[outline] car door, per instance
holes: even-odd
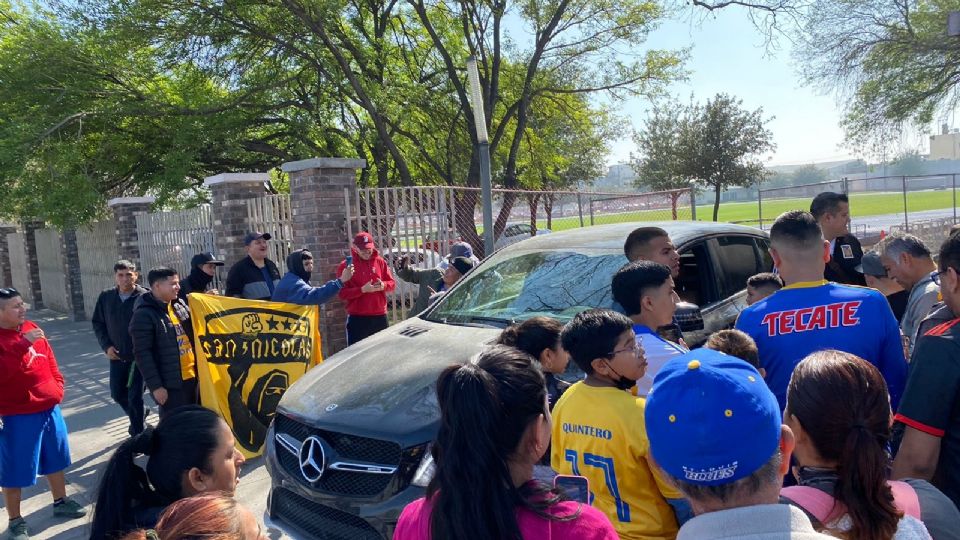
[[[746,306],[746,281],[755,274],[772,270],[772,260],[768,251],[768,241],[763,238],[746,235],[726,235],[714,238],[711,247],[714,250],[720,302],[724,307],[717,314],[724,319],[730,319],[731,327],[740,313]]]
[[[684,332],[684,339],[689,346],[694,347],[700,345],[711,333],[717,329],[716,317],[712,315],[720,306],[720,299],[715,270],[716,264],[713,253],[710,247],[711,239],[703,239],[680,246],[678,250],[680,257],[680,272],[675,281],[676,290],[681,300],[697,305],[700,309],[704,322],[703,330]]]

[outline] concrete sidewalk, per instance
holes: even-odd
[[[89,538],[89,526],[101,474],[114,450],[126,438],[128,421],[119,406],[111,400],[109,391],[108,360],[100,349],[89,322],[76,323],[55,312],[42,310],[29,312],[27,317],[43,328],[56,356],[66,384],[66,396],[61,406],[70,435],[72,465],[66,472],[68,495],[87,508],[89,516],[75,520],[60,520],[53,517],[49,488],[42,478],[36,486],[24,490],[22,512],[28,523],[31,539],[79,540]],[[243,468],[236,498],[250,509],[264,522],[270,480],[261,458],[248,461]],[[264,531],[271,539],[284,539],[292,537],[266,523]],[[8,529],[5,512],[0,527],[4,538]],[[156,414],[151,414],[146,420],[153,425],[157,422]],[[156,412],[155,405],[148,396],[145,400]]]

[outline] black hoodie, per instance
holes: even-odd
[[[151,291],[143,294],[137,299],[129,329],[132,338],[134,359],[143,376],[145,382],[151,392],[161,387],[168,389],[182,389],[182,379],[179,348],[177,337],[177,331],[169,317],[167,304],[157,300]]]
[[[205,292],[210,284],[213,280],[213,276],[211,276],[198,267],[193,266],[188,277],[180,282],[180,289],[178,296],[185,301],[187,300],[187,295],[191,293],[201,293]]]
[[[306,249],[292,251],[286,260],[287,264],[287,271],[296,275],[305,282],[310,283],[311,273],[305,271],[303,264],[303,259],[306,258],[313,259],[312,254]]]

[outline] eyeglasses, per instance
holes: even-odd
[[[931,280],[935,285],[940,286],[941,284],[941,275],[949,271],[952,267],[948,267],[943,270],[941,270],[931,273]]]
[[[7,288],[0,288],[0,298],[8,299],[16,296],[20,296],[20,293],[14,288],[11,287]]]
[[[639,349],[635,341],[630,346],[619,349],[614,350],[606,355],[611,358],[622,352],[627,352],[631,353],[636,356],[639,352]]]

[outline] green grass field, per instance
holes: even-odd
[[[903,195],[899,193],[863,193],[850,195],[851,212],[855,216],[867,216],[889,214],[903,211]],[[908,210],[912,212],[952,208],[953,204],[951,191],[919,191],[906,194]],[[756,201],[749,202],[721,203],[718,220],[728,222],[756,222],[758,218],[758,205]],[[607,224],[645,220],[671,220],[670,210],[649,210],[643,211],[595,215],[595,224]],[[810,198],[772,200],[763,202],[764,222],[771,222],[780,214],[789,210],[809,208]],[[551,231],[559,231],[579,227],[580,223],[579,217],[565,217],[552,220]],[[702,220],[712,220],[713,204],[697,205],[697,219]],[[689,207],[678,208],[678,219],[691,219],[691,214]],[[546,227],[546,220],[542,219],[537,221],[539,227]],[[585,211],[584,220],[585,224],[589,224],[589,216]],[[702,194],[701,200],[707,196]]]

